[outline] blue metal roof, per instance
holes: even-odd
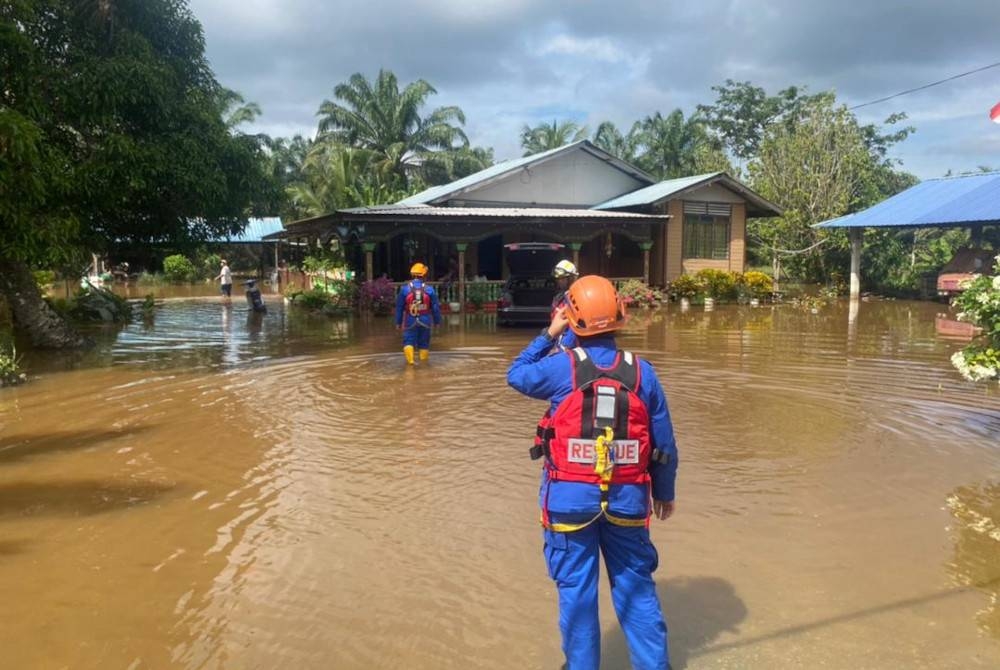
[[[722,172],[715,172],[692,176],[666,180],[615,198],[595,206],[594,209],[603,210],[620,209],[652,205],[716,183],[744,197],[747,202],[747,213],[751,216],[770,216],[779,215],[783,212],[780,207],[759,195],[739,181]]]
[[[237,243],[248,243],[261,242],[264,236],[283,230],[283,226],[280,217],[267,217],[265,218],[249,218],[246,226],[241,234],[228,237],[225,241]]]
[[[930,226],[958,226],[971,224],[1000,223],[1000,172],[988,173],[926,180],[865,210],[816,224],[816,227],[907,227]]]
[[[687,189],[722,174],[718,172],[710,173],[663,181],[627,194],[617,197],[595,206],[597,210],[623,208],[653,204],[667,199],[670,195]]]

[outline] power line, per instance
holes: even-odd
[[[928,84],[900,92],[892,95],[868,102],[850,107],[849,109],[852,110],[890,100],[891,99],[922,90],[963,77],[1000,66],[1000,61],[992,64],[956,75]]]

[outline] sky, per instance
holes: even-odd
[[[681,108],[686,115],[717,98],[712,88],[730,79],[750,82],[772,94],[793,84],[814,92],[835,90],[839,104],[857,105],[1000,62],[1000,4],[995,0],[765,0],[701,0],[694,2],[659,0],[314,0],[188,0],[191,10],[204,26],[207,56],[220,83],[261,106],[263,113],[249,130],[274,136],[315,135],[319,105],[355,72],[374,80],[380,68],[393,71],[402,85],[421,78],[438,90],[424,111],[457,104],[466,114],[465,131],[473,145],[493,147],[497,161],[520,156],[519,133],[522,126],[568,119],[594,129],[607,119],[624,129],[649,114]],[[1000,66],[855,111],[862,123],[881,123],[893,112],[904,112],[916,132],[892,151],[902,168],[923,179],[990,166],[1000,170],[1000,124],[990,122],[989,111],[1000,99]]]

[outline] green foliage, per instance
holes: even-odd
[[[50,270],[37,270],[33,272],[36,283],[41,291],[44,291],[55,282],[56,276],[54,271]]]
[[[37,266],[82,268],[83,251],[106,251],[111,244],[173,241],[180,244],[240,231],[250,210],[267,206],[277,195],[266,169],[259,138],[231,132],[221,115],[228,104],[226,91],[218,85],[205,58],[202,28],[182,1],[172,0],[115,3],[17,0],[0,4],[0,72],[4,73],[0,94],[0,225],[0,247],[4,254]]]
[[[960,310],[958,319],[970,322],[980,327],[982,331],[977,340],[962,350],[955,353],[951,359],[953,364],[965,378],[974,381],[990,379],[1000,379],[1000,255],[997,255],[993,276],[982,275],[969,282],[964,291],[954,299],[954,305]]]
[[[770,296],[773,290],[773,278],[765,273],[757,271],[749,271],[744,273],[737,273],[736,280],[738,292],[750,298],[762,299]]]
[[[490,299],[492,290],[488,284],[481,282],[471,282],[466,284],[466,299],[477,310],[482,308],[486,301]]]
[[[163,260],[164,274],[169,281],[176,282],[185,282],[193,280],[196,275],[196,271],[192,262],[185,256],[177,254],[168,256]]]
[[[706,296],[717,300],[729,300],[737,298],[737,290],[736,277],[735,273],[729,271],[707,268],[699,271],[695,274],[695,278],[704,288],[704,292]]]
[[[22,383],[26,380],[26,375],[21,372],[20,363],[21,359],[17,354],[15,346],[12,344],[0,346],[0,387],[14,385]]]
[[[125,324],[132,318],[132,309],[130,304],[122,297],[106,289],[87,284],[85,287],[81,287],[75,295],[68,299],[55,298],[47,301],[54,310],[65,318],[78,322],[95,322]]]
[[[558,121],[554,119],[551,124],[543,123],[533,127],[526,124],[522,127],[520,135],[520,142],[526,156],[550,150],[585,139],[588,133],[588,129],[577,124],[570,120]]]
[[[703,293],[705,290],[704,282],[699,278],[688,274],[683,274],[669,283],[668,291],[669,295],[675,299],[679,299],[683,298],[692,299]]]
[[[596,145],[662,179],[667,179],[711,172],[734,172],[722,149],[721,142],[709,134],[702,119],[693,116],[685,119],[681,109],[675,109],[665,117],[657,112],[633,124],[627,135],[623,135],[611,122],[604,122],[599,125],[593,140]]]
[[[465,116],[460,108],[453,106],[435,108],[428,116],[421,116],[421,110],[437,89],[421,79],[406,85],[401,92],[395,74],[387,70],[380,70],[376,79],[370,82],[362,73],[353,74],[346,83],[338,84],[334,89],[335,101],[324,100],[319,109],[319,134],[322,141],[332,140],[336,145],[361,149],[373,154],[372,162],[388,184],[390,175],[394,175],[405,188],[408,166],[420,164],[423,156],[437,150],[446,150],[468,146],[468,138],[459,126],[465,124]]]
[[[192,277],[199,279],[211,279],[217,276],[219,273],[222,257],[217,253],[208,251],[203,248],[196,252],[194,260],[192,261],[193,269]]]
[[[659,306],[664,302],[665,298],[664,294],[658,289],[651,287],[644,282],[638,279],[631,279],[622,283],[618,287],[618,292],[627,307],[646,308],[654,308]]]

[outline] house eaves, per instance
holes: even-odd
[[[651,206],[669,200],[681,198],[687,194],[705,187],[717,184],[743,197],[747,202],[747,216],[752,217],[780,216],[783,210],[777,205],[764,198],[737,180],[722,172],[715,172],[688,177],[666,180],[596,205],[593,209],[604,210],[612,210]]]

